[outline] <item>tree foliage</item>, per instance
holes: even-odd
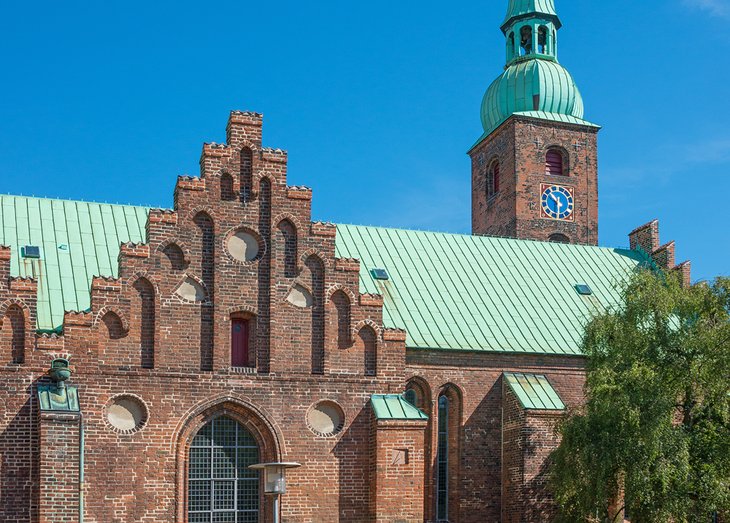
[[[709,522],[712,512],[728,512],[730,502],[730,279],[719,278],[712,284],[700,284],[684,289],[673,276],[640,271],[622,289],[622,307],[598,315],[587,325],[583,345],[587,359],[586,404],[560,424],[561,444],[552,457],[551,485],[560,511],[560,522],[619,521],[624,503],[632,522]]]

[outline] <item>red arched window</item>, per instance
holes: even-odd
[[[500,169],[499,162],[496,160],[491,163],[487,173],[486,187],[487,195],[488,200],[499,192],[500,174]]]
[[[547,151],[546,158],[546,174],[551,175],[564,175],[564,162],[563,155],[560,150],[552,149]]]

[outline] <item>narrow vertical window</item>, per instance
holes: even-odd
[[[494,160],[490,165],[487,172],[486,186],[487,198],[490,199],[496,195],[499,191],[500,183],[500,165],[498,160]]]
[[[449,475],[449,398],[445,395],[441,395],[438,401],[438,430],[437,453],[437,493],[436,491],[437,519],[440,521],[448,521]]]
[[[515,36],[514,32],[511,32],[508,39],[508,61],[511,60],[515,57]]]
[[[563,154],[559,150],[555,149],[549,149],[546,155],[545,166],[546,174],[551,175],[559,175],[561,176],[565,174]]]
[[[238,318],[231,319],[231,367],[249,367],[249,345],[250,323],[248,319]]]

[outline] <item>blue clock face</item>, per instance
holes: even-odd
[[[565,187],[554,185],[544,186],[541,201],[542,210],[545,216],[557,220],[565,220],[570,219],[574,211],[574,200],[571,191]]]

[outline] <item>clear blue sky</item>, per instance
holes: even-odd
[[[314,187],[314,219],[468,233],[470,225],[470,164],[465,152],[480,135],[479,108],[483,92],[504,66],[504,41],[499,29],[508,0],[463,0],[457,3],[372,0],[353,4],[330,0],[311,2],[190,1],[56,2],[41,0],[32,4],[6,1],[0,21],[0,54],[3,58],[0,91],[0,192],[170,207],[176,174],[196,174],[202,141],[222,141],[229,109],[253,110],[265,113],[264,144],[289,150],[291,183]],[[628,231],[656,217],[661,221],[662,240],[677,240],[678,261],[692,258],[695,280],[730,273],[730,65],[730,0],[555,0],[564,24],[560,42],[560,60],[573,73],[586,101],[586,118],[605,126],[600,135],[600,243],[609,246],[626,246]]]

